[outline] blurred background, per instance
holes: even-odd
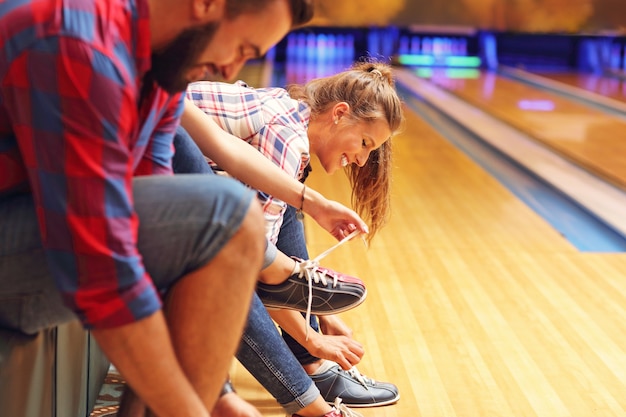
[[[356,60],[373,60],[391,63],[396,78],[397,87],[409,113],[442,133],[444,137],[481,164],[581,251],[626,252],[626,219],[622,213],[626,200],[626,143],[621,139],[626,129],[626,0],[317,0],[315,18],[310,24],[290,33],[262,59],[247,66],[252,70],[239,77],[256,87],[303,84],[314,78],[329,76],[348,69]],[[523,155],[522,146],[511,141],[519,136],[530,150],[538,144],[545,156]],[[533,176],[509,178],[510,158]],[[572,163],[577,175],[596,183],[582,185],[572,179],[573,174],[556,172]],[[535,163],[544,158],[554,158],[553,162]],[[485,158],[494,146],[499,152]],[[420,134],[413,132],[409,136],[416,139]]]
[[[397,384],[403,396],[397,405],[362,410],[365,417],[431,416],[572,417],[626,417],[626,289],[626,140],[626,0],[319,0],[316,17],[312,24],[291,33],[260,61],[249,64],[241,78],[253,86],[284,86],[334,74],[350,67],[355,60],[370,59],[391,63],[398,91],[405,105],[406,127],[393,140],[394,158],[391,220],[368,250],[353,241],[323,260],[325,266],[362,278],[368,285],[368,301],[344,317],[368,351],[358,369],[372,377]],[[349,185],[342,171],[328,177],[312,157],[313,172],[306,183],[330,198],[350,205]],[[261,409],[266,417],[281,417],[285,415],[247,373],[232,373],[240,394]],[[334,239],[305,216],[307,244],[313,256],[334,245]]]
[[[342,1],[320,0],[316,24],[323,25],[349,26],[372,25],[396,25],[400,26],[423,25],[460,25],[486,29],[511,31],[548,32],[598,32],[609,31],[622,32],[626,26],[626,3],[622,0],[449,0],[443,1],[421,0],[374,0],[365,2],[354,0]]]
[[[486,71],[506,71],[511,68],[523,69],[535,73],[566,73],[570,79],[572,74],[610,74],[614,77],[609,81],[590,77],[580,81],[586,85],[600,83],[602,88],[621,89],[626,72],[626,0],[435,0],[319,0],[314,20],[307,26],[291,33],[262,60],[263,65],[270,63],[271,67],[259,73],[256,63],[252,63],[253,75],[245,72],[241,77],[255,86],[303,83],[313,78],[326,76],[344,70],[356,60],[375,59],[414,69],[417,77],[453,80],[477,78]]]

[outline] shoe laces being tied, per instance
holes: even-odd
[[[361,374],[356,367],[357,366],[353,366],[352,368],[346,371],[350,376],[356,380],[367,390],[369,390],[369,388],[368,384],[370,385],[374,385],[375,381],[372,379],[368,377]]]
[[[319,265],[319,261],[336,249],[362,232],[355,230],[336,244],[313,259],[299,262],[297,267],[298,271],[298,277],[307,279],[308,286],[308,298],[306,316],[306,323],[305,338],[308,342],[308,332],[311,314],[312,298],[312,286],[313,282],[318,283],[321,281],[324,286],[328,285],[326,277],[328,275],[332,276],[333,280],[333,288],[337,286],[338,277],[326,270],[320,270]]]

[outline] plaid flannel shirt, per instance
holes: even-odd
[[[171,174],[172,140],[182,112],[182,94],[170,95],[155,86],[140,102],[141,80],[150,67],[150,44],[148,0],[5,0],[0,4],[0,199],[9,198],[16,193],[29,192],[33,195],[44,247],[53,276],[68,306],[75,311],[87,327],[114,327],[134,321],[151,314],[161,307],[161,301],[144,267],[136,246],[138,219],[133,207],[132,180],[135,175]]]

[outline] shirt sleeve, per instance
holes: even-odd
[[[130,140],[137,125],[137,93],[134,83],[128,82],[129,69],[81,41],[73,38],[54,37],[40,40],[14,60],[4,80],[3,89],[32,188],[44,247],[52,274],[66,304],[77,313],[87,328],[102,328],[119,326],[148,316],[160,308],[161,302],[137,250],[138,217],[133,208],[132,181],[134,164]]]
[[[187,97],[206,114],[213,118],[220,127],[231,134],[244,140],[261,152],[264,156],[292,177],[300,179],[309,160],[309,143],[305,125],[300,118],[296,102],[289,97],[284,89],[274,88],[257,90],[249,87],[242,80],[232,84],[205,82],[192,83],[187,90]],[[263,207],[265,218],[266,236],[271,242],[276,243],[287,204],[263,192],[258,192],[258,197]],[[219,170],[212,161],[211,166]]]
[[[181,116],[184,108],[184,97],[182,92],[172,97],[163,93],[161,108],[163,108],[159,121],[154,131],[151,136],[151,139],[135,171],[135,176],[148,175],[169,175],[173,174],[172,161],[174,154],[173,138],[176,130],[179,125]]]
[[[303,171],[309,160],[308,145],[308,139],[304,130],[298,130],[293,127],[275,123],[271,123],[264,126],[252,140],[252,144],[269,160],[295,179],[300,179]],[[276,244],[287,205],[285,202],[265,193],[259,192],[258,196],[263,208],[267,239]]]

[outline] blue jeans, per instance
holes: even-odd
[[[175,154],[172,164],[174,172],[178,174],[209,174],[214,175],[214,173],[202,154],[201,151],[191,137],[182,127],[178,127],[174,140]],[[263,269],[270,265],[276,258],[277,250],[276,246],[272,244],[268,240],[267,244],[262,267]]]
[[[133,193],[136,212],[140,220],[137,245],[147,271],[151,276],[156,288],[164,292],[180,278],[210,261],[230,239],[238,229],[255,195],[235,180],[214,176],[202,175],[140,176],[133,180]],[[75,319],[74,314],[65,307],[47,266],[39,232],[32,196],[25,194],[0,199],[0,327],[7,328],[33,334],[42,329]]]
[[[308,251],[306,246],[303,223],[297,217],[297,213],[294,207],[288,206],[283,218],[283,222],[278,236],[277,245],[278,250],[289,256],[294,256],[305,260],[309,259]],[[299,362],[304,365],[312,363],[320,359],[311,354],[301,345],[286,332],[282,331],[283,338]],[[314,330],[319,332],[317,317],[312,315],[310,319],[310,325]]]
[[[294,414],[314,401],[320,394],[318,389],[296,359],[281,337],[266,309],[256,294],[253,298],[247,322],[242,338],[242,342],[236,356],[240,362],[282,406],[288,414]],[[174,143],[175,148],[174,169],[178,172],[196,172],[205,173],[212,170],[206,162],[196,144],[183,128],[179,128]],[[269,245],[270,250],[275,250],[274,245]]]

